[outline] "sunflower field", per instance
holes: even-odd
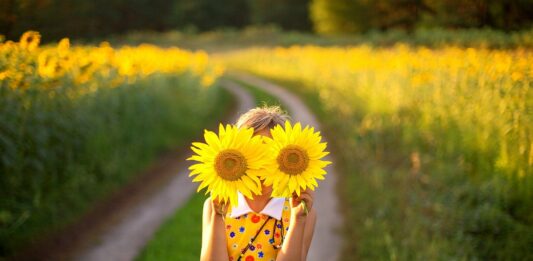
[[[529,48],[497,49],[446,46],[437,48],[417,47],[401,44],[388,47],[378,47],[367,45],[340,47],[297,46],[265,48],[259,47],[233,51],[218,56],[231,69],[244,70],[274,80],[302,95],[320,117],[327,130],[327,137],[337,157],[336,166],[342,174],[338,187],[345,216],[343,260],[361,259],[378,260],[520,259],[531,256],[530,247],[533,243],[533,91],[533,52]],[[348,242],[358,242],[356,248]]]
[[[139,172],[161,152],[184,144],[197,135],[206,125],[226,112],[231,100],[220,88],[210,88],[223,72],[223,68],[213,62],[204,51],[193,52],[175,48],[162,48],[151,45],[127,46],[114,48],[105,42],[98,45],[71,45],[67,37],[55,44],[40,45],[40,33],[28,30],[17,42],[0,40],[0,259],[26,243],[36,234],[44,234],[71,222],[100,197],[126,183],[133,174]]]

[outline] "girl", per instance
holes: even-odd
[[[239,193],[237,206],[232,208],[230,213],[227,212],[227,206],[209,198],[205,202],[203,208],[203,218],[202,237],[201,260],[246,261],[262,260],[291,261],[306,259],[313,235],[316,218],[316,212],[313,206],[313,193],[309,190],[302,192],[298,198],[295,193],[291,199],[271,197],[272,187],[262,184],[262,193],[249,199]],[[282,112],[279,107],[265,107],[253,109],[242,115],[237,122],[237,127],[249,127],[254,129],[254,135],[262,135],[270,137],[270,129],[277,125],[283,125],[288,116]],[[306,202],[309,213],[305,214],[302,201]]]

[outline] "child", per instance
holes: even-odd
[[[302,192],[298,198],[295,193],[291,199],[271,197],[272,187],[262,184],[262,193],[249,199],[238,193],[238,205],[232,208],[230,213],[227,213],[227,206],[209,198],[205,201],[203,209],[202,244],[201,255],[201,260],[227,260],[232,261],[277,260],[305,260],[312,240],[316,218],[316,210],[312,208],[313,200],[313,193],[309,190]],[[237,127],[249,127],[254,129],[254,135],[262,135],[270,137],[270,129],[277,125],[283,126],[288,116],[282,112],[279,107],[264,107],[253,109],[242,115],[237,122]],[[309,211],[306,216],[301,201],[305,201]]]

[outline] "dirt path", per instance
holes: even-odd
[[[172,214],[187,201],[194,192],[196,186],[192,186],[190,178],[188,176],[188,165],[185,160],[185,156],[182,158],[174,161],[161,171],[169,172],[173,177],[155,193],[148,198],[142,201],[128,213],[109,230],[103,233],[100,239],[96,243],[80,253],[75,259],[92,261],[111,260],[117,261],[126,260],[133,260],[152,237],[155,232],[165,219]],[[224,81],[223,86],[235,96],[238,103],[238,107],[232,119],[234,121],[236,117],[254,106],[255,102],[254,98],[242,88],[239,88],[234,82]]]
[[[318,189],[316,190],[314,207],[318,210],[318,216],[314,236],[308,257],[308,261],[338,260],[341,247],[341,241],[339,232],[342,222],[335,190],[335,185],[337,181],[337,175],[331,164],[326,169],[328,173],[325,180],[319,183]],[[308,124],[320,129],[320,124],[314,115],[298,97],[280,86],[251,75],[242,73],[232,73],[233,77],[263,90],[278,98],[287,108],[294,120],[300,121],[303,125]]]

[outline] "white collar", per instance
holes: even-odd
[[[284,206],[285,198],[281,197],[272,197],[262,211],[261,209],[260,214],[264,214],[272,217],[276,219],[281,220],[283,208]],[[230,217],[235,218],[248,213],[253,212],[253,211],[249,206],[246,201],[243,195],[238,191],[238,205],[231,210]]]

